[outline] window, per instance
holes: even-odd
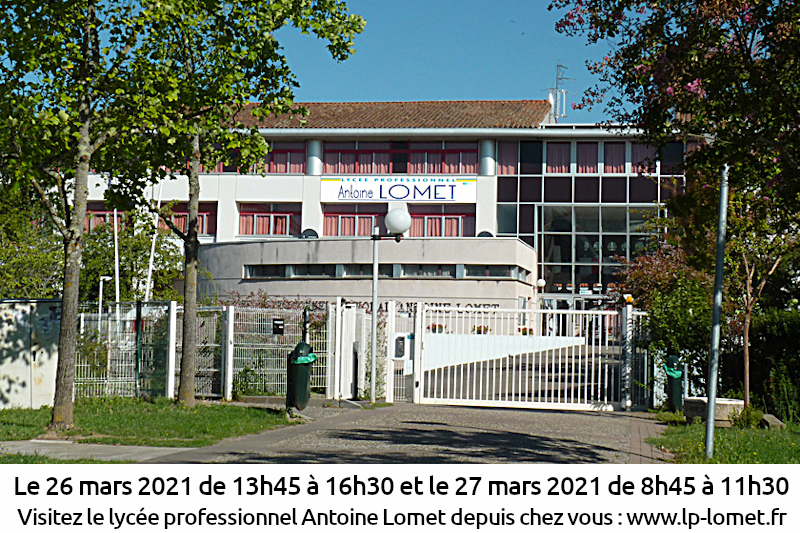
[[[669,175],[682,174],[684,170],[684,145],[680,142],[667,143],[668,144],[662,148],[660,157],[661,163],[660,173],[663,175]]]
[[[520,141],[520,148],[519,156],[520,164],[520,174],[542,174],[542,157],[543,143],[540,141]]]
[[[577,142],[577,172],[585,174],[593,174],[598,172],[598,143],[594,142]]]
[[[200,202],[199,206],[198,219],[198,235],[216,235],[216,223],[217,207],[215,203]],[[186,232],[188,228],[188,205],[185,203],[178,203],[172,209],[172,213],[171,220],[180,231]],[[170,229],[163,221],[159,221],[159,228],[166,229]]]
[[[300,204],[240,204],[239,227],[239,235],[300,235]]]
[[[567,142],[547,142],[547,173],[569,173],[571,156],[570,158],[571,143]]]
[[[347,264],[343,266],[344,277],[371,277],[373,272],[372,268],[372,264]],[[393,273],[393,265],[389,264],[380,264],[378,271],[379,277],[392,277]]]
[[[269,153],[266,155],[263,166],[244,168],[240,167],[238,150],[233,151],[229,156],[229,162],[220,163],[212,169],[204,169],[203,172],[226,173],[248,173],[253,171],[276,174],[305,174],[305,142],[276,142],[271,144]]]
[[[515,177],[507,177],[499,176],[497,179],[497,200],[501,202],[516,202],[518,197],[518,193],[517,191],[519,178]]]
[[[607,177],[602,180],[601,186],[602,188],[601,201],[604,203],[623,203],[627,202],[627,178],[623,177]]]
[[[245,279],[268,278],[282,278],[286,277],[286,267],[283,265],[245,265]]]
[[[470,237],[475,236],[475,212],[473,206],[444,205],[409,205],[409,212],[412,222],[409,235],[413,237]]]
[[[549,176],[544,178],[544,198],[545,202],[572,202],[572,177],[568,175],[565,176]]]
[[[631,143],[631,161],[632,165],[631,172],[636,173],[651,173],[655,172],[655,168],[656,152],[654,147],[638,143]]]
[[[391,164],[392,162],[391,171],[394,175],[398,173],[403,174],[408,173],[409,153],[409,142],[393,142],[392,145]]]
[[[499,204],[497,207],[497,223],[498,233],[508,233],[513,234],[517,233],[517,205],[511,204]]]
[[[476,174],[478,170],[478,150],[476,142],[425,142],[413,143],[406,141],[392,142],[338,142],[325,144],[323,159],[324,163],[324,173],[329,174]]]
[[[625,173],[625,143],[617,142],[606,142],[604,145],[604,173]]]
[[[271,150],[265,160],[265,172],[279,174],[301,174],[305,173],[305,144],[301,142],[297,143],[279,142],[272,143]]]
[[[114,210],[108,210],[103,202],[88,202],[86,217],[84,223],[84,231],[89,232],[105,224],[113,224],[114,218]],[[117,217],[118,229],[122,229],[125,224],[126,213],[118,210]]]
[[[384,222],[386,211],[386,205],[352,204],[332,204],[325,207],[324,212],[324,225],[323,232],[325,236],[371,236],[372,228],[377,225],[380,229],[381,234],[386,234]]]
[[[304,264],[302,265],[294,265],[292,268],[292,275],[295,277],[335,277],[336,273],[336,264]]]
[[[405,277],[425,277],[448,278],[456,278],[456,265],[452,264],[443,265],[433,264],[404,264],[402,267],[402,275]]]
[[[516,175],[518,168],[518,160],[519,142],[498,142],[498,160],[497,173],[500,175]]]
[[[658,183],[657,178],[643,175],[644,176],[635,176],[630,178],[630,203],[644,203],[653,202],[658,200]]]
[[[515,267],[508,265],[465,265],[465,277],[504,277],[509,278],[513,277],[516,278],[516,276],[512,276],[512,272]]]

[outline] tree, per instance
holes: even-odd
[[[584,35],[590,44],[604,43],[611,46],[603,60],[588,66],[599,78],[599,84],[586,91],[578,107],[604,103],[613,119],[642,129],[645,140],[658,147],[678,136],[692,142],[706,135],[716,140],[712,145],[706,145],[692,155],[732,166],[756,158],[777,168],[771,177],[783,188],[797,189],[800,185],[800,130],[796,126],[800,117],[800,64],[797,60],[797,51],[800,47],[800,2],[781,0],[750,2],[743,0],[668,0],[657,2],[649,0],[551,0],[550,9],[567,9],[556,29],[568,35]],[[741,166],[729,176],[733,185],[747,180],[747,168]]]
[[[659,219],[655,224],[668,229],[660,246],[654,253],[624,262],[621,273],[624,287],[636,295],[641,306],[653,315],[651,322],[656,339],[674,352],[692,347],[687,353],[702,351],[702,339],[709,337],[711,275],[713,265],[710,252],[713,248],[716,221],[713,215],[720,184],[707,171],[692,174],[688,190],[667,202],[671,215],[669,219]],[[728,317],[728,337],[740,340],[743,353],[743,380],[745,401],[749,405],[750,387],[750,335],[752,318],[770,281],[782,263],[796,256],[800,218],[798,198],[780,194],[761,186],[743,184],[731,192],[727,216],[729,241],[726,249],[725,310]],[[707,312],[692,315],[697,324],[688,331],[685,309],[703,307]],[[753,183],[769,181],[755,177]],[[704,300],[707,306],[697,305]]]
[[[132,301],[144,299],[153,235],[157,233],[154,254],[152,281],[153,289],[151,295],[151,300],[176,300],[178,295],[173,286],[175,280],[181,278],[182,253],[174,238],[169,230],[153,227],[152,217],[135,212],[121,214],[118,232],[118,238],[120,277],[120,301]],[[99,296],[99,277],[113,273],[114,258],[114,239],[113,224],[105,223],[95,227],[85,236],[80,293],[82,301],[97,301]]]
[[[800,3],[795,1],[695,0],[551,0],[550,9],[567,9],[556,29],[569,35],[584,35],[590,44],[607,43],[612,48],[602,61],[588,65],[599,78],[599,84],[586,92],[578,107],[604,102],[613,119],[641,129],[644,140],[658,147],[678,137],[693,146],[687,161],[690,168],[701,170],[696,176],[705,187],[711,187],[710,175],[717,175],[723,164],[731,166],[732,207],[728,214],[730,244],[726,258],[744,320],[745,401],[749,403],[749,321],[767,282],[793,247],[794,239],[797,217],[797,193],[800,188],[800,86],[796,82],[800,74],[797,52],[800,46]],[[708,235],[694,234],[701,241]],[[699,253],[706,258],[710,249]]]
[[[61,281],[58,275],[63,257],[59,236],[55,234],[53,228],[46,222],[44,213],[38,207],[34,197],[29,190],[0,184],[0,212],[4,213],[0,221],[0,298],[57,298],[61,292]]]
[[[704,384],[704,370],[707,365],[708,340],[710,333],[712,302],[711,290],[713,281],[709,275],[690,266],[686,252],[673,244],[662,241],[656,250],[631,260],[621,259],[622,265],[619,271],[621,291],[632,294],[638,307],[648,312],[648,327],[651,339],[650,348],[663,356],[676,355],[688,364],[692,381],[697,387]]]
[[[790,198],[789,205],[785,205],[787,198],[768,194],[759,188],[741,188],[732,193],[728,220],[731,239],[726,251],[726,261],[729,265],[728,279],[740,303],[739,307],[743,310],[743,382],[745,406],[750,404],[750,336],[752,316],[768,282],[785,258],[794,252],[798,243],[798,232],[800,224],[800,214],[797,209],[798,197]]]
[[[139,95],[149,81],[132,70],[137,66],[131,60],[143,35],[153,35],[146,25],[158,12],[170,9],[169,2],[138,3],[125,0],[79,0],[72,2],[19,2],[7,4],[0,12],[0,115],[4,125],[0,134],[3,174],[16,182],[30,183],[39,194],[55,230],[60,234],[63,247],[62,306],[56,386],[51,426],[65,427],[73,424],[72,406],[81,260],[88,191],[88,175],[93,168],[99,170],[96,155],[139,129],[150,107],[138,106],[136,114],[131,114],[131,100]]]
[[[142,101],[158,110],[158,118],[148,124],[148,133],[130,139],[131,149],[139,155],[133,160],[116,158],[116,169],[130,178],[111,185],[115,195],[155,209],[142,194],[141,182],[185,174],[189,184],[188,221],[185,232],[164,215],[163,220],[184,243],[184,307],[182,352],[178,400],[189,406],[195,403],[195,377],[198,233],[199,177],[202,168],[214,168],[220,161],[245,168],[262,165],[269,147],[256,128],[243,126],[242,119],[247,113],[262,118],[270,113],[303,112],[292,107],[292,89],[297,86],[274,33],[283,26],[293,26],[303,33],[313,33],[328,42],[328,48],[335,60],[344,60],[352,51],[352,37],[363,29],[362,17],[348,14],[344,3],[337,0],[279,0],[270,2],[175,0],[172,9],[161,13],[148,37],[136,51],[141,61],[140,75],[154,83],[142,83]],[[260,100],[260,105],[252,105],[252,99]]]

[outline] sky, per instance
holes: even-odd
[[[582,38],[558,34],[554,29],[559,14],[546,10],[550,0],[345,0],[349,11],[361,15],[366,21],[366,29],[355,38],[356,53],[346,61],[337,63],[331,58],[322,41],[313,36],[305,36],[294,30],[281,30],[277,35],[300,86],[294,94],[297,102],[547,99],[549,89],[555,86],[558,63],[565,66],[563,87],[567,89],[567,117],[558,121],[562,123],[589,123],[606,119],[602,107],[588,111],[571,109],[571,103],[580,101],[583,91],[597,82],[587,70],[584,62],[601,58],[608,51],[600,45],[587,46]]]

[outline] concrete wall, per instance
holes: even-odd
[[[523,242],[513,238],[437,238],[421,239],[409,238],[398,243],[393,240],[379,241],[379,257],[381,265],[424,264],[474,264],[519,266],[530,273],[524,281],[509,278],[467,277],[458,278],[424,277],[380,278],[379,296],[381,301],[393,299],[403,302],[417,301],[511,308],[518,308],[520,297],[527,301],[535,296],[534,284],[537,277],[535,251]],[[261,290],[273,295],[293,296],[300,295],[311,299],[334,300],[338,295],[353,301],[365,302],[371,300],[371,277],[308,277],[265,279],[244,279],[244,265],[345,264],[372,264],[372,241],[368,239],[295,239],[280,241],[221,243],[201,246],[200,255],[202,266],[213,274],[213,280],[201,279],[199,283],[201,293],[224,297],[229,290],[245,294]]]
[[[61,301],[42,300],[38,301],[8,301],[0,302],[0,409],[13,407],[36,408],[52,404],[54,398],[61,311]]]

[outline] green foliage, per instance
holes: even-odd
[[[5,440],[28,440],[36,437],[44,433],[46,427],[50,420],[50,409],[45,407],[38,409],[7,408],[0,411],[0,441]]]
[[[78,428],[68,432],[76,440],[109,444],[187,447],[207,446],[225,438],[260,432],[287,423],[281,413],[259,408],[251,408],[219,404],[202,404],[190,409],[177,405],[173,401],[161,398],[147,401],[128,398],[111,397],[107,398],[78,399],[75,403],[75,420]],[[20,440],[33,438],[44,433],[49,419],[49,409],[32,410],[20,409],[4,410],[0,422],[0,440]]]
[[[61,278],[59,273],[63,260],[63,244],[60,238],[45,221],[45,215],[28,189],[13,186],[0,176],[0,211],[3,215],[0,219],[0,294],[4,298],[59,298],[61,290]]]
[[[101,378],[105,376],[108,366],[108,360],[109,350],[108,345],[104,336],[95,330],[90,330],[79,336],[76,353],[78,360],[88,367],[86,370],[91,378]]]
[[[768,309],[754,316],[753,323],[752,350],[756,358],[767,364],[756,365],[752,370],[753,374],[754,390],[765,399],[767,410],[785,422],[800,422],[800,346],[797,342],[797,332],[800,328],[800,310],[790,310]]]
[[[729,418],[734,428],[743,429],[752,429],[757,428],[764,417],[764,412],[749,405],[740,411],[734,411]]]
[[[669,411],[661,411],[656,413],[655,418],[659,421],[665,423],[669,425],[685,425],[687,421],[682,411],[677,412]]]
[[[647,325],[650,337],[650,348],[663,359],[657,364],[662,364],[668,355],[676,355],[688,364],[690,376],[694,384],[700,386],[704,384],[704,380],[710,334],[712,307],[710,277],[688,266],[686,254],[681,249],[668,245],[663,245],[651,254],[639,257],[630,261],[624,261],[620,273],[622,290],[632,294],[639,307],[648,312]]]
[[[749,182],[762,169],[785,189],[797,189],[800,178],[800,132],[796,127],[800,98],[800,89],[796,81],[800,75],[800,64],[795,60],[800,41],[800,3],[780,0],[745,2],[738,0],[668,0],[656,2],[649,0],[551,0],[549,7],[566,10],[556,29],[570,35],[582,35],[590,43],[600,43],[610,48],[602,61],[588,65],[600,80],[598,85],[586,91],[582,105],[593,105],[603,102],[615,121],[642,128],[647,141],[657,146],[679,137],[695,143],[700,135],[717,139],[714,143],[694,152],[692,158],[734,165],[747,163],[731,175],[732,183]]]
[[[259,375],[253,368],[246,366],[234,376],[233,385],[233,395],[234,399],[240,399],[244,396],[277,396],[277,392],[265,388]]]
[[[779,430],[746,429],[730,428],[716,428],[714,439],[714,456],[710,462],[721,464],[800,464],[800,426],[793,425]],[[665,448],[674,454],[676,462],[687,464],[707,463],[705,456],[705,423],[694,423],[689,425],[669,426],[661,436],[647,439],[648,443]]]
[[[36,453],[34,454],[15,454],[8,453],[4,454],[0,454],[0,464],[123,464],[123,461],[114,461],[90,459],[59,459],[50,457]]]
[[[143,216],[135,212],[128,214],[122,214],[118,228],[120,279],[120,301],[131,301],[140,300],[144,298],[153,234],[157,231],[156,245],[153,266],[153,288],[150,300],[179,300],[180,296],[174,288],[174,282],[181,277],[183,257],[181,250],[168,230],[154,228],[152,216]],[[113,223],[100,224],[85,236],[85,249],[82,257],[81,296],[82,301],[97,301],[99,294],[99,276],[114,274],[114,246]],[[104,288],[104,301],[114,301],[113,284],[105,283]]]
[[[771,406],[770,411],[781,420],[785,422],[800,422],[800,376],[797,374],[790,375],[785,365],[779,365],[771,369],[768,383],[766,389],[768,399]]]

